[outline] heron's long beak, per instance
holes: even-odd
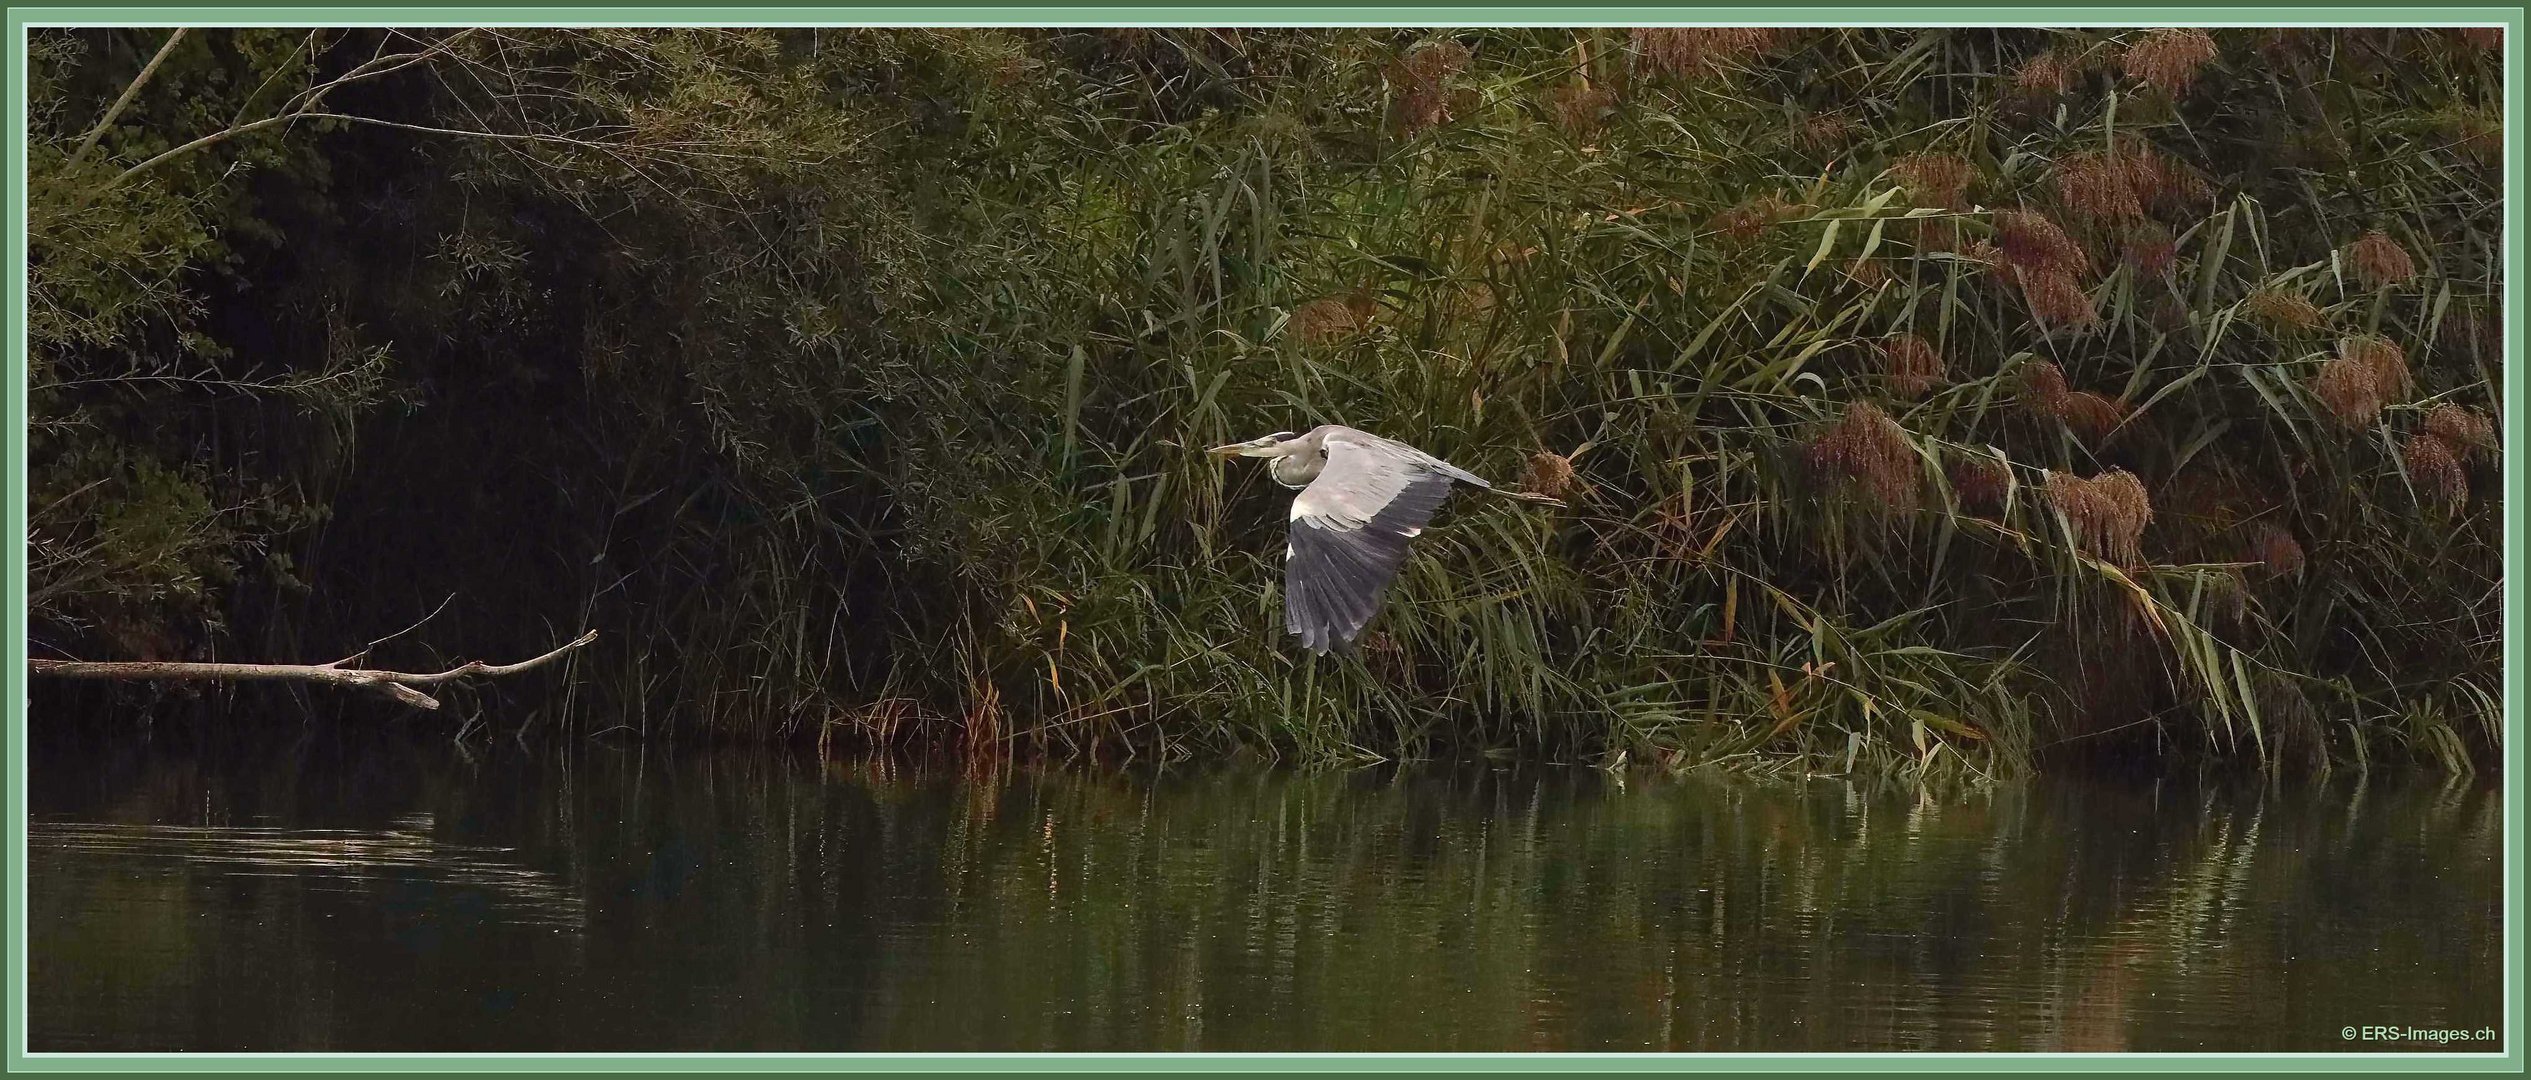
[[[1242,442],[1211,448],[1205,452],[1216,457],[1225,458],[1250,455],[1252,451],[1259,449],[1258,445],[1253,442]]]

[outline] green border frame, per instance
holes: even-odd
[[[29,26],[315,25],[742,25],[1027,26],[1761,25],[2348,26],[2503,25],[2505,44],[2505,180],[2503,429],[2517,437],[2531,411],[2525,368],[2524,138],[2524,8],[2478,6],[2403,7],[2343,0],[2261,0],[2217,6],[2038,8],[2005,0],[1958,0],[1940,7],[1745,6],[1621,3],[1559,8],[1529,0],[1194,7],[1157,0],[1115,0],[1095,6],[976,4],[938,7],[767,3],[720,9],[677,5],[671,0],[551,0],[537,7],[398,6],[365,9],[351,19],[321,0],[223,7],[122,6],[9,8],[7,15],[5,176],[7,377],[0,380],[0,643],[0,716],[6,735],[0,782],[6,793],[6,838],[0,846],[0,899],[6,911],[0,1014],[8,1072],[117,1072],[540,1071],[544,1072],[833,1071],[944,1072],[1465,1072],[1898,1071],[1923,1072],[2220,1070],[2246,1072],[2524,1072],[2520,1033],[2505,1031],[2502,1052],[2204,1054],[1948,1053],[1156,1053],[1142,1054],[918,1053],[451,1053],[38,1053],[26,1050],[26,846],[27,616],[26,341],[27,236],[25,231],[26,35]],[[2525,708],[2525,667],[2519,649],[2508,650],[2504,682],[2504,1017],[2519,1023],[2523,974],[2523,746],[2513,735]],[[2526,640],[2526,466],[2521,453],[2505,453],[2504,627],[2509,645]]]

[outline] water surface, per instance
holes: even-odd
[[[30,1043],[34,1050],[2416,1050],[2435,1045],[2342,1037],[2346,1026],[2493,1028],[2501,1007],[2501,799],[2492,787],[2380,776],[2303,785],[2062,780],[1935,797],[1893,786],[1624,778],[1585,768],[1423,768],[1315,774],[1228,767],[1151,774],[1020,768],[993,777],[774,753],[576,745],[542,749],[328,735],[274,739],[213,732],[36,740],[29,839]]]

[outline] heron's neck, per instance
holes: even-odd
[[[1270,475],[1278,483],[1288,488],[1303,488],[1318,476],[1325,463],[1324,455],[1317,453],[1301,453],[1272,459],[1269,466]]]

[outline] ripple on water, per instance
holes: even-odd
[[[510,860],[512,848],[451,843],[434,838],[432,814],[413,814],[398,819],[386,830],[120,823],[55,820],[30,821],[27,842],[31,859],[49,855],[109,861],[144,871],[153,864],[185,867],[231,877],[296,878],[319,887],[392,882],[480,889],[490,894],[502,918],[522,925],[580,929],[586,924],[583,899],[554,875]]]

